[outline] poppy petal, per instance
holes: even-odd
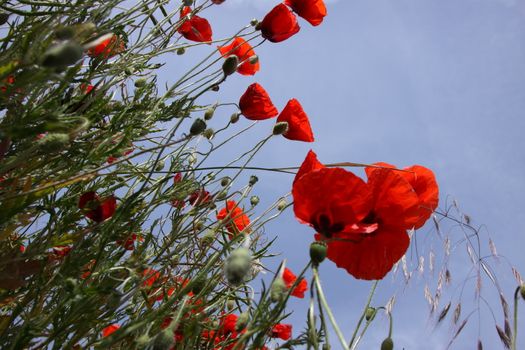
[[[285,0],[284,3],[292,8],[294,12],[314,26],[319,25],[323,20],[327,13],[326,7],[323,0]]]
[[[272,102],[268,94],[262,86],[257,83],[252,83],[241,97],[239,101],[239,106],[242,114],[249,120],[263,120],[278,116],[278,111]]]
[[[212,30],[211,26],[207,20],[201,17],[194,15],[189,18],[186,17],[191,13],[191,7],[185,7],[181,12],[180,19],[186,18],[183,24],[181,24],[177,31],[185,38],[192,41],[201,42],[205,42],[212,41]]]
[[[300,103],[295,99],[290,99],[287,104],[278,117],[277,122],[288,122],[288,130],[282,135],[286,138],[292,140],[308,142],[313,142],[314,138],[308,117],[304,111]]]
[[[310,150],[307,155],[305,159],[301,165],[294,179],[294,183],[304,175],[312,171],[324,168],[324,165],[320,162],[319,161],[316,154],[311,150]]]
[[[252,63],[249,60],[250,57],[255,56],[255,53],[251,45],[242,38],[238,37],[235,37],[230,45],[220,46],[217,48],[223,57],[227,57],[231,55],[236,55],[241,63],[238,68],[237,72],[243,75],[254,75],[260,68],[259,61]]]
[[[413,165],[413,166],[403,169],[411,172],[402,172],[401,174],[412,186],[419,198],[419,217],[414,227],[417,229],[423,226],[435,209],[437,208],[439,200],[439,188],[433,172],[428,168],[418,165]]]
[[[287,6],[283,4],[279,4],[272,9],[263,19],[260,24],[261,33],[263,38],[275,43],[283,41],[297,33],[300,29],[299,25],[298,25],[296,16],[289,10]]]

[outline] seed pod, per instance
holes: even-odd
[[[52,68],[62,67],[71,65],[76,63],[83,55],[83,49],[78,43],[71,41],[66,41],[68,42],[61,43],[54,46],[49,49],[44,53],[42,61],[42,66]]]
[[[207,126],[205,121],[199,118],[197,118],[193,123],[190,129],[190,134],[195,136],[200,134],[206,129],[206,125]]]
[[[310,252],[309,250],[311,260],[316,264],[319,264],[325,260],[327,253],[327,248],[326,243],[322,242],[313,242],[310,246]]]
[[[288,130],[288,122],[279,122],[275,124],[273,130],[273,135],[278,135],[285,134]]]

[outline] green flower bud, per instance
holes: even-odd
[[[231,115],[230,120],[231,123],[234,124],[239,121],[240,117],[241,114],[239,113],[235,113]]]
[[[278,135],[285,134],[288,130],[288,122],[279,122],[275,124],[273,130],[273,135]]]
[[[277,210],[282,211],[287,207],[287,201],[285,199],[281,199],[277,204]]]
[[[219,84],[215,84],[211,86],[210,89],[211,90],[215,92],[217,92],[221,89],[220,88]]]
[[[520,291],[521,296],[525,301],[525,284],[523,284],[522,286],[521,284]]]
[[[233,310],[236,306],[235,301],[231,299],[228,299],[226,305],[228,311],[229,311]]]
[[[323,262],[326,257],[327,253],[327,247],[326,243],[320,241],[311,243],[310,247],[310,251],[309,251],[312,262],[316,264],[321,264],[319,263]]]
[[[53,153],[61,151],[69,144],[70,140],[68,134],[58,133],[51,133],[46,135],[46,136],[37,142],[41,150],[46,153]]]
[[[258,196],[255,195],[250,197],[250,203],[252,206],[256,206],[259,202],[260,200]]]
[[[367,307],[366,311],[365,312],[365,317],[366,321],[370,322],[375,318],[377,311],[375,308],[371,307]]]
[[[228,76],[236,72],[238,67],[239,61],[238,57],[235,55],[231,55],[226,58],[222,66],[222,69],[225,76]]]
[[[215,107],[211,107],[209,108],[205,111],[204,118],[206,120],[208,120],[212,119],[213,116],[215,111]]]
[[[270,291],[270,297],[271,301],[277,303],[277,302],[281,302],[283,300],[287,293],[287,288],[285,283],[282,277],[277,277],[272,284]]]
[[[179,55],[183,55],[185,52],[186,51],[185,48],[181,47],[182,48],[177,49],[176,54]]]
[[[214,137],[214,130],[210,128],[209,128],[205,130],[204,129],[203,136],[210,140]]]
[[[229,185],[231,183],[231,179],[229,177],[225,177],[221,179],[221,186],[225,187]]]
[[[250,56],[248,61],[250,62],[248,63],[255,64],[259,61],[259,59],[257,55],[256,55],[251,55],[253,56]]]
[[[389,337],[382,342],[381,346],[381,350],[393,350],[394,346],[394,344],[391,338]]]
[[[329,344],[325,343],[324,345],[323,343],[322,350],[331,350],[331,346]]]
[[[236,324],[236,331],[239,332],[246,328],[247,325],[249,321],[249,317],[250,317],[248,312],[242,312],[238,317]]]
[[[204,245],[212,245],[216,238],[216,233],[210,230],[209,231],[205,233],[205,235],[201,237],[201,243]]]
[[[250,22],[250,25],[255,27],[260,22],[256,19],[252,19]]]
[[[193,4],[193,0],[183,0],[184,6],[192,6]]]
[[[134,83],[134,85],[137,89],[138,88],[144,87],[147,83],[147,79],[143,78],[141,78],[137,79]]]
[[[251,252],[246,248],[241,247],[234,250],[226,260],[225,267],[225,277],[229,283],[235,286],[242,284],[249,275],[252,263],[252,259]]]
[[[251,175],[249,181],[249,186],[254,186],[258,181],[258,177],[254,175]]]
[[[159,160],[157,163],[156,168],[155,166],[155,171],[160,171],[164,168],[165,164],[165,161],[163,160]]]
[[[168,327],[157,335],[155,338],[153,345],[153,350],[168,350],[172,347],[174,343],[174,339],[173,330]]]
[[[206,125],[207,126],[205,121],[199,118],[197,118],[193,123],[190,129],[190,134],[195,136],[200,134],[206,129]]]
[[[44,54],[42,62],[42,66],[53,68],[67,66],[74,64],[83,56],[83,48],[77,43],[70,41],[58,44],[48,49],[48,51]]]
[[[138,349],[143,349],[147,347],[151,341],[151,339],[147,334],[143,334],[135,340],[135,342],[137,346]]]

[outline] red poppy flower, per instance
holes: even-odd
[[[192,11],[190,7],[184,7],[181,11],[180,18],[185,20],[180,26],[177,31],[185,38],[192,41],[201,42],[207,42],[212,41],[212,28],[207,20],[196,15],[191,15]],[[188,15],[190,16],[188,19]]]
[[[229,232],[233,234],[236,234],[245,230],[250,224],[250,220],[248,216],[244,212],[241,208],[239,208],[236,202],[232,200],[226,202],[226,207],[222,209],[218,212],[216,216],[218,220],[227,220],[226,226]]]
[[[238,318],[238,316],[234,314],[228,314],[221,319],[220,330],[225,334],[235,334],[236,336],[236,325]]]
[[[260,84],[256,83],[252,83],[241,97],[239,101],[239,106],[242,114],[249,120],[263,120],[278,116],[278,111],[272,102],[268,94]]]
[[[428,219],[432,213],[437,207],[439,200],[439,188],[433,172],[428,168],[418,165],[412,165],[414,166],[404,168],[403,171],[398,171],[396,172],[408,182],[419,197],[419,201],[418,218],[414,225],[415,230],[422,227]],[[396,168],[393,165],[381,162],[373,164],[374,165],[389,168]],[[379,168],[367,167],[366,170],[368,177]]]
[[[174,184],[178,184],[178,183],[182,182],[183,178],[182,174],[180,173],[176,173],[173,178]]]
[[[91,93],[92,90],[93,92],[94,86],[90,84],[83,83],[80,85],[80,89],[84,94],[88,94]]]
[[[83,210],[85,216],[94,221],[99,223],[111,217],[114,213],[116,209],[116,199],[113,195],[101,200],[95,192],[90,191],[81,195],[79,200],[78,207]]]
[[[137,235],[133,233],[125,240],[117,240],[116,243],[124,247],[124,249],[129,250],[134,250],[134,244],[138,237]],[[141,238],[139,238],[140,241],[144,240]]]
[[[307,155],[305,159],[301,165],[294,179],[293,183],[294,183],[304,175],[310,172],[320,169],[324,168],[324,165],[317,159],[317,155],[311,150],[310,150]]]
[[[237,72],[243,75],[254,75],[260,68],[259,62],[250,63],[249,58],[256,55],[251,45],[242,38],[236,36],[233,41],[230,45],[220,46],[217,48],[223,57],[227,57],[233,55],[237,56],[241,63],[238,67]]]
[[[283,4],[279,4],[272,9],[264,18],[260,23],[259,26],[263,38],[275,43],[283,41],[297,33],[300,29],[299,25],[298,25],[296,16],[290,11],[288,7]]]
[[[284,3],[292,8],[294,12],[314,26],[319,25],[323,20],[327,13],[326,7],[323,0],[285,0]]]
[[[112,324],[106,327],[102,330],[102,336],[105,337],[109,336],[110,335],[120,328],[120,325],[116,324]]]
[[[348,226],[358,223],[366,217],[372,207],[372,193],[364,181],[352,173],[341,168],[322,168],[305,174],[293,184],[292,193],[294,200],[294,214],[299,221],[310,225],[318,232],[329,238],[334,234],[342,231]]]
[[[288,130],[282,135],[286,138],[293,140],[308,142],[313,142],[314,138],[308,118],[302,107],[299,102],[295,99],[290,99],[287,104],[278,117],[277,122],[288,122]]]
[[[275,338],[279,338],[283,340],[288,340],[291,338],[292,334],[292,325],[290,324],[277,324],[272,328],[271,332],[270,337]]]
[[[189,196],[188,201],[191,205],[195,206],[199,206],[209,204],[211,201],[211,197],[209,192],[203,189],[201,189],[194,192]]]
[[[307,281],[303,278],[302,278],[298,284],[296,286],[291,293],[291,295],[300,298],[304,298],[304,294],[308,287]],[[282,277],[284,281],[287,288],[291,288],[295,282],[296,282],[297,278],[293,273],[292,271],[287,268],[285,268],[283,272],[283,276]]]
[[[94,47],[90,48],[87,52],[87,55],[92,58],[96,58],[107,59],[112,57],[124,51],[125,47],[124,41],[117,36],[113,34],[112,36],[103,40]]]

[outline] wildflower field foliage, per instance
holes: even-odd
[[[510,316],[508,304],[490,265],[480,256],[478,232],[454,204],[438,211],[439,189],[433,171],[420,165],[401,168],[385,163],[358,164],[354,163],[324,164],[309,150],[302,165],[283,169],[252,163],[256,153],[273,138],[283,137],[292,142],[314,142],[314,135],[307,112],[293,95],[283,107],[273,105],[270,92],[254,81],[236,101],[221,101],[221,86],[238,75],[270,74],[271,67],[262,67],[257,47],[301,35],[300,26],[320,26],[328,12],[322,0],[288,0],[278,4],[263,18],[239,23],[240,30],[218,41],[206,9],[223,4],[224,0],[191,1],[52,0],[48,1],[4,1],[0,6],[0,252],[0,348],[7,349],[191,349],[356,348],[378,312],[387,314],[390,326],[377,348],[392,349],[396,337],[393,328],[394,302],[376,306],[372,298],[378,282],[390,272],[402,271],[406,283],[421,269],[422,254],[428,254],[430,272],[439,271],[436,291],[424,290],[437,323],[442,322],[450,309],[455,314],[451,345],[465,326],[470,316],[462,317],[461,303],[453,298],[444,306],[439,302],[451,274],[448,268],[451,241],[466,245],[478,281],[490,280],[500,296],[505,325],[495,329],[505,346],[516,349],[517,315]],[[283,261],[269,280],[255,279],[265,267],[266,258],[276,255],[263,226],[283,213],[293,213],[300,223],[311,226],[310,262],[300,271],[292,271]],[[318,267],[326,258],[334,269],[343,268],[356,283],[370,283],[373,287],[366,305],[352,304],[364,311],[352,329],[341,329],[323,292]],[[273,171],[296,174],[289,191],[267,208],[260,208],[255,171]],[[442,251],[422,249],[413,269],[405,256],[413,238],[429,219]],[[250,128],[260,131],[260,139],[250,148],[241,150],[222,166],[211,166],[216,155]],[[157,80],[166,60],[189,60],[194,68],[171,76],[165,88]],[[296,327],[285,320],[292,311],[286,306],[290,297],[303,298],[307,324]],[[440,232],[445,221],[469,232],[458,239]],[[208,56],[191,55],[195,45],[209,49]],[[366,180],[347,169],[354,167],[366,169]],[[208,93],[221,102],[213,104],[202,103]],[[248,127],[240,127],[240,117],[251,121]],[[513,307],[524,290],[517,288]]]

